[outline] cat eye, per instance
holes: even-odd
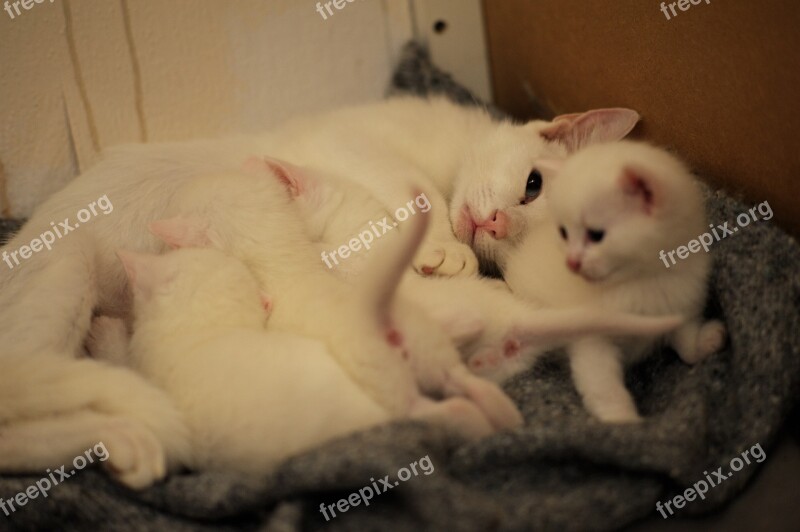
[[[530,173],[526,182],[525,197],[521,203],[526,204],[536,199],[541,193],[543,183],[541,171],[534,169]]]
[[[589,229],[587,232],[587,236],[589,241],[594,243],[598,243],[602,241],[605,235],[605,230],[593,230]]]
[[[562,239],[566,241],[568,237],[567,231],[564,226],[560,226],[559,229],[560,237],[561,235]]]

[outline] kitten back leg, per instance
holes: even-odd
[[[687,364],[692,365],[698,363],[723,348],[726,340],[726,329],[724,323],[718,320],[711,320],[703,323],[697,319],[686,323],[674,332],[670,337],[670,345],[675,349],[682,360]]]
[[[568,349],[573,379],[576,388],[583,400],[584,405],[589,412],[603,422],[612,423],[625,423],[642,421],[630,392],[626,389],[624,379],[623,354],[617,346],[601,338],[587,338],[571,344]]]
[[[465,396],[475,403],[489,420],[497,430],[520,427],[524,422],[521,414],[514,403],[510,399],[496,384],[471,374],[465,366],[460,365],[448,370],[445,392],[452,395],[461,395]]]

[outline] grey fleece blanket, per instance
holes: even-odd
[[[563,357],[556,352],[507,385],[507,391],[521,408],[527,422],[524,428],[467,445],[437,429],[411,423],[382,427],[339,440],[288,461],[271,475],[257,480],[222,474],[178,475],[141,494],[114,486],[99,470],[84,469],[7,517],[0,511],[0,529],[124,530],[165,529],[175,530],[240,529],[278,531],[316,530],[596,530],[616,528],[656,512],[656,501],[666,501],[708,475],[719,484],[677,511],[680,516],[708,512],[738,494],[760,467],[754,459],[722,482],[711,471],[731,472],[730,461],[758,443],[769,455],[772,443],[797,400],[800,377],[800,249],[797,243],[770,222],[760,220],[715,244],[710,314],[723,316],[730,330],[729,348],[696,367],[685,366],[672,351],[664,350],[628,372],[628,382],[647,421],[633,426],[606,426],[590,418],[582,408]],[[411,46],[395,77],[394,88],[420,94],[444,92],[467,104],[475,101],[468,93],[433,67],[422,50]],[[717,224],[732,222],[746,207],[721,193],[708,193],[709,220]],[[7,500],[38,480],[38,476],[0,477],[0,496]],[[346,511],[336,507],[337,501],[349,498],[360,502]],[[349,494],[374,492],[368,506]],[[327,521],[319,509],[326,504]],[[409,465],[419,461],[414,475]]]

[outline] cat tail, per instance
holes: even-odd
[[[0,356],[0,425],[15,421],[36,419],[85,410],[107,415],[125,417],[139,422],[150,430],[163,446],[171,468],[187,463],[190,457],[189,434],[183,419],[167,394],[130,369],[111,365],[91,359],[76,359],[53,353],[32,355],[13,354]]]
[[[429,212],[419,212],[412,214],[408,220],[403,223],[403,230],[399,232],[394,241],[375,250],[375,256],[369,262],[365,271],[359,280],[362,291],[369,305],[376,309],[378,317],[384,324],[388,324],[390,307],[398,287],[404,274],[411,262],[425,235],[430,222]],[[412,198],[421,195],[421,190],[414,188],[411,192]]]
[[[531,311],[523,321],[512,328],[510,337],[518,341],[523,345],[548,349],[558,347],[583,336],[593,335],[614,336],[634,336],[655,337],[672,331],[684,322],[685,318],[677,315],[653,317],[605,310],[582,308]]]

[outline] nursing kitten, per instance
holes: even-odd
[[[473,373],[487,376],[498,382],[521,367],[527,367],[535,355],[590,334],[615,334],[637,336],[653,336],[670,331],[679,324],[680,318],[649,318],[636,315],[604,311],[574,309],[562,310],[541,310],[511,294],[502,281],[466,277],[446,278],[437,277],[425,278],[407,271],[399,288],[399,297],[416,305],[444,329],[458,347]],[[355,183],[316,171],[293,166],[294,179],[286,186],[299,207],[311,235],[322,244],[321,249],[331,249],[349,241],[363,229],[369,227],[370,220],[359,219],[353,213],[370,212],[377,221],[384,212],[375,199]],[[364,262],[369,253],[386,245],[396,245],[391,232],[372,242],[373,248],[360,250],[337,264],[332,271],[358,284]],[[429,346],[418,350],[429,358],[442,356],[446,349]],[[431,338],[435,332],[418,324],[416,338]],[[501,358],[505,362],[499,366],[495,358]]]
[[[133,286],[135,319],[128,363],[168,393],[183,414],[190,430],[192,453],[184,465],[196,470],[220,470],[262,475],[287,458],[342,435],[389,421],[393,416],[367,396],[339,366],[321,342],[290,334],[263,330],[267,317],[258,281],[242,263],[214,249],[183,249],[160,256],[119,252]],[[119,326],[118,344],[126,342],[124,326]],[[481,434],[492,432],[485,420]]]
[[[717,320],[704,322],[702,316],[711,261],[708,253],[695,253],[668,269],[658,256],[662,249],[670,250],[686,244],[707,229],[702,193],[693,177],[681,162],[664,151],[645,144],[625,141],[588,147],[566,160],[551,187],[549,202],[552,219],[549,225],[531,233],[505,261],[504,277],[514,293],[546,306],[561,307],[588,305],[599,309],[629,312],[653,316],[681,314],[689,320],[667,337],[685,363],[697,363],[724,346],[725,326]],[[624,383],[624,365],[650,354],[654,342],[613,339],[599,336],[574,342],[568,349],[574,381],[587,409],[601,420],[613,422],[637,421],[639,417],[635,404]]]

